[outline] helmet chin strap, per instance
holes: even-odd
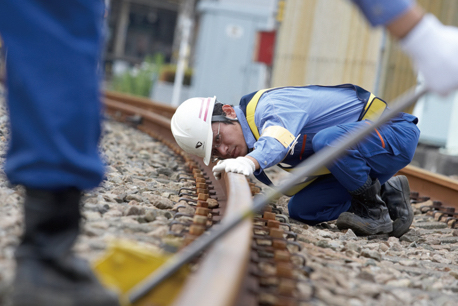
[[[215,122],[227,122],[229,121],[238,122],[238,119],[236,118],[230,118],[223,115],[214,115],[213,117],[212,115],[212,120],[210,121]]]

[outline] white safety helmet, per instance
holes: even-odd
[[[211,127],[212,121],[212,114],[217,97],[209,98],[195,97],[197,98],[191,98],[183,102],[177,109],[171,120],[171,127],[172,133],[178,145],[186,152],[201,157],[206,165],[208,165],[210,161],[212,153],[213,132]]]

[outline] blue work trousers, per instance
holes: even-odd
[[[417,119],[411,115],[402,113],[386,124],[375,130],[363,141],[347,149],[346,154],[333,162],[328,168],[331,174],[320,177],[291,198],[289,204],[289,212],[291,217],[312,225],[322,222],[336,219],[343,212],[347,211],[351,204],[351,197],[350,192],[361,192],[369,180],[377,178],[383,184],[401,169],[411,162],[417,145],[420,132],[416,125]],[[351,135],[354,130],[372,122],[366,120],[329,127],[316,134],[313,140],[313,147],[315,152],[331,145],[333,141]]]
[[[100,78],[100,64],[102,45],[102,30],[104,7],[103,0],[2,0],[0,6],[0,32],[7,50],[7,96],[11,127],[11,138],[5,166],[5,171],[11,183],[39,189],[56,190],[71,187],[84,189],[96,187],[103,179],[104,168],[98,150],[101,127]]]

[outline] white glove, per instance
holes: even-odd
[[[458,89],[458,27],[444,26],[433,14],[427,14],[422,19],[400,42],[401,47],[405,53],[409,55],[413,61],[415,66],[424,77],[426,87],[433,91],[444,95],[450,92],[454,89]]]
[[[212,170],[213,174],[216,179],[216,180],[220,180],[221,178],[221,174],[222,170],[215,171],[215,168],[219,169],[220,168],[216,168],[225,161],[223,160],[219,160],[216,166],[214,166]]]
[[[223,171],[227,172],[231,172],[243,174],[246,176],[250,176],[255,170],[255,165],[253,161],[246,157],[238,157],[235,159],[227,159],[219,161],[216,166],[214,166],[212,170],[215,177],[218,181],[221,177],[221,174]]]

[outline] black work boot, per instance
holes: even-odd
[[[343,212],[338,218],[336,224],[339,229],[351,229],[358,235],[370,235],[386,233],[390,233],[392,230],[392,224],[386,204],[383,201],[380,196],[381,185],[377,178],[375,179],[368,188],[361,192],[356,194],[352,194],[351,209],[347,212]]]
[[[398,238],[408,231],[413,220],[414,214],[410,202],[410,191],[408,179],[403,175],[390,178],[381,188],[381,194],[382,200],[386,203],[390,216],[393,221],[393,231],[389,234]]]
[[[107,291],[98,281],[87,262],[73,255],[71,249],[79,233],[79,226],[80,216],[79,205],[81,194],[77,189],[67,189],[63,191],[54,192],[27,188],[24,206],[25,218],[25,229],[22,241],[16,251],[16,259],[17,263],[16,276],[13,285],[12,301],[14,306],[39,306],[43,305],[76,306],[115,306],[120,304],[116,295]]]

